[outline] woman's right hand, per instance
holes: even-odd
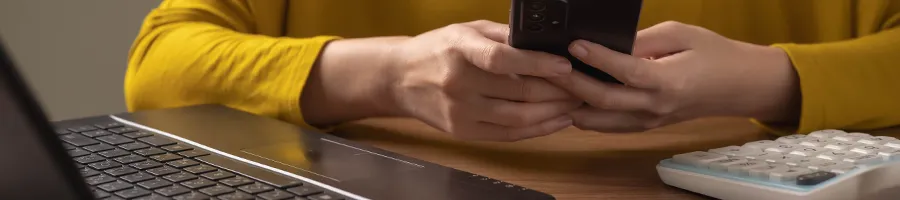
[[[562,57],[546,53],[516,49],[505,43],[509,33],[507,25],[482,20],[443,27],[399,42],[392,50],[391,85],[394,103],[401,115],[415,117],[434,127],[450,133],[460,139],[498,141],[514,141],[547,135],[570,126],[573,120],[565,114],[581,105],[582,101],[574,98],[567,92],[547,82],[542,78],[564,76],[571,72],[571,65],[568,60]]]

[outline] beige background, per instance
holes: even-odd
[[[143,17],[161,1],[158,0],[0,0],[0,37],[13,55],[14,59],[48,114],[53,120],[57,120],[125,111],[123,92],[123,82],[129,48],[138,31]]]

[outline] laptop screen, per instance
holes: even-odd
[[[3,45],[0,42],[0,199],[86,199],[91,197],[89,192],[64,149],[50,127],[46,118],[21,79]]]

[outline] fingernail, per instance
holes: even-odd
[[[576,57],[583,57],[587,55],[587,51],[584,45],[582,42],[576,41],[577,42],[573,42],[569,50],[572,55]]]

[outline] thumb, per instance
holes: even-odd
[[[677,22],[673,21],[667,21],[639,31],[636,35],[633,52],[633,56],[643,58],[657,58],[687,50],[693,48],[695,43],[697,32],[695,27]]]

